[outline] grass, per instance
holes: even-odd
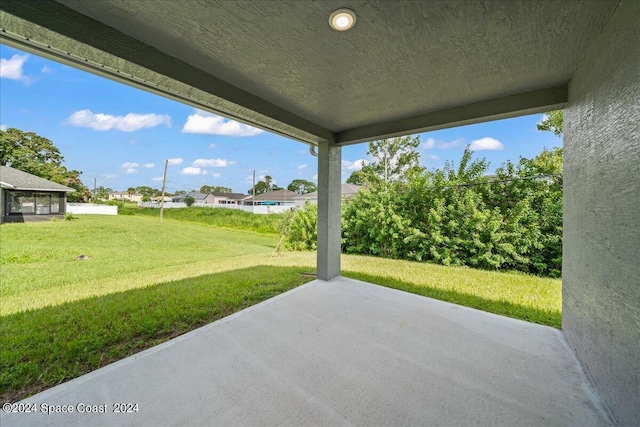
[[[466,267],[452,267],[423,263],[358,256],[343,256],[343,276],[381,285],[489,312],[558,328],[561,328],[561,280],[516,273],[494,272],[474,269]]]
[[[2,402],[15,401],[54,385],[79,376],[250,306],[300,285],[312,279],[301,275],[303,268],[258,266],[250,268],[200,276],[57,305],[3,317],[0,332],[2,347],[0,354],[0,394]]]
[[[237,230],[243,230],[263,234],[278,234],[277,224],[283,216],[282,214],[260,215],[233,209],[223,208],[193,207],[187,207],[189,208],[169,209],[164,210],[163,217],[183,221],[204,224]],[[140,208],[136,206],[126,205],[120,209],[120,213],[126,215],[141,215],[159,218],[159,209],[153,208]]]
[[[206,225],[207,215],[200,224],[190,216],[187,222],[169,218],[163,223],[143,215],[114,217],[80,216],[77,220],[45,223],[5,224],[0,227],[0,395],[3,401],[14,401],[140,351],[300,285],[311,279],[299,273],[315,270],[315,252],[290,252],[278,257],[271,257],[279,236],[271,233],[258,233]],[[517,274],[500,273],[344,254],[341,265],[345,276],[559,328],[561,319],[561,280]],[[90,257],[85,262],[75,259],[81,254]]]

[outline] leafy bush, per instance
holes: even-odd
[[[281,234],[284,238],[285,246],[294,250],[313,250],[317,249],[317,225],[318,217],[316,204],[306,203],[304,208],[295,210],[284,214],[278,226]]]
[[[364,190],[348,203],[343,211],[343,251],[347,253],[363,254],[432,262],[445,265],[463,265],[492,270],[514,270],[557,278],[561,275],[562,253],[562,148],[544,151],[534,159],[521,158],[518,164],[509,163],[496,170],[496,176],[487,177],[488,163],[484,160],[472,160],[472,151],[466,150],[458,166],[448,163],[440,170],[410,174],[404,181],[390,182],[369,180],[369,190]]]

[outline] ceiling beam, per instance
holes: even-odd
[[[3,0],[0,4],[0,20],[2,28],[0,39],[3,43],[145,90],[218,114],[304,142],[314,144],[324,141],[333,142],[333,132],[263,99],[228,83],[204,71],[166,54],[142,42],[52,0],[29,2],[18,0]]]
[[[369,125],[343,131],[336,134],[335,141],[337,145],[347,145],[387,138],[448,128],[452,127],[508,118],[560,109],[564,107],[568,100],[568,84],[537,90],[437,111],[389,122]]]

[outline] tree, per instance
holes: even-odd
[[[228,187],[220,186],[214,186],[204,185],[200,188],[200,192],[204,194],[213,193],[211,192],[220,193],[232,193],[232,189]]]
[[[186,196],[184,200],[187,206],[189,207],[193,205],[195,201],[195,199],[191,196]]]
[[[99,186],[96,190],[95,195],[97,198],[102,199],[108,199],[109,195],[109,194],[113,193],[113,189],[107,187]]]
[[[258,181],[253,188],[252,188],[248,190],[248,194],[253,195],[254,193],[254,188],[255,190],[255,195],[257,195],[265,193],[269,191],[269,187],[265,181]]]
[[[136,189],[132,187],[130,187],[127,189],[127,193],[130,195],[132,195],[136,194]]]
[[[271,191],[271,187],[272,177],[268,175],[264,177],[264,181],[266,185],[266,192]]]
[[[307,180],[300,179],[296,179],[291,182],[287,188],[289,191],[293,191],[299,194],[305,194],[313,192],[317,190],[316,184]]]
[[[40,136],[33,132],[25,132],[15,128],[10,128],[5,131],[0,131],[0,165],[9,166],[54,182],[74,188],[76,191],[67,194],[67,199],[72,202],[89,200],[91,193],[79,178],[82,172],[75,170],[68,170],[63,164],[64,159],[56,146],[48,139]]]
[[[154,197],[160,195],[161,191],[157,189],[152,188],[148,186],[139,186],[135,188],[135,193],[133,194],[140,194],[144,196]]]
[[[417,150],[420,144],[419,137],[404,136],[388,139],[377,140],[369,143],[369,148],[367,154],[371,156],[375,159],[371,164],[363,166],[360,172],[352,181],[360,182],[360,185],[365,184],[377,184],[381,183],[388,189],[389,184],[397,182],[406,182],[410,174],[423,172],[423,168],[419,165],[419,153]]]
[[[545,114],[541,122],[537,124],[537,129],[541,131],[551,131],[557,136],[561,136],[563,132],[563,110],[555,110],[557,111],[552,111]]]
[[[363,167],[364,170],[359,170],[352,172],[348,179],[345,182],[349,184],[360,185],[360,186],[365,185],[366,181],[366,177],[368,172],[367,169],[368,165]]]
[[[179,195],[186,194],[186,191],[184,190],[179,190],[175,191],[174,195],[177,196]]]

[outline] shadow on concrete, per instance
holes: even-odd
[[[545,325],[561,329],[562,315],[560,311],[550,311],[538,309],[532,307],[515,304],[504,300],[494,300],[467,293],[458,292],[454,290],[446,290],[425,285],[417,285],[413,283],[402,281],[394,278],[377,276],[358,272],[343,272],[344,276],[367,282],[424,296],[492,313]]]

